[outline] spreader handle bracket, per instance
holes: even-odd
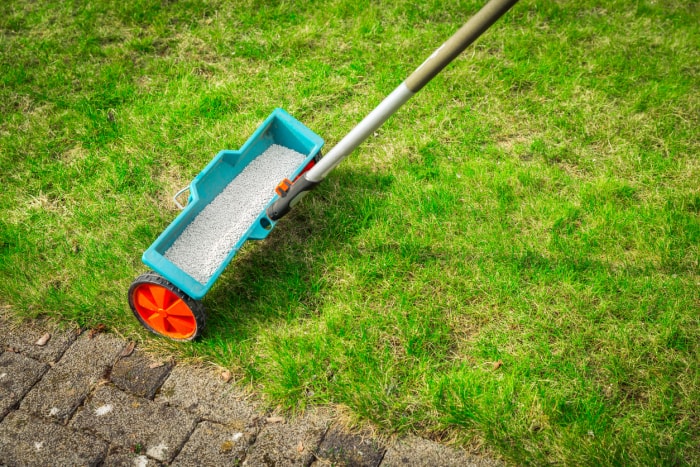
[[[307,193],[320,183],[315,181],[308,180],[306,174],[304,174],[289,186],[284,192],[267,210],[267,216],[273,221],[277,221],[289,212],[293,206],[297,204]]]
[[[275,189],[275,191],[279,197],[283,198],[286,197],[293,183],[294,182],[290,181],[287,177],[279,183]]]

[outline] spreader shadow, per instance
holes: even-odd
[[[234,343],[253,338],[259,331],[260,323],[275,325],[314,315],[324,299],[324,290],[328,287],[323,276],[328,267],[328,253],[341,251],[350,247],[353,238],[380,220],[376,218],[386,205],[386,194],[394,179],[392,175],[354,172],[338,170],[277,224],[265,241],[249,241],[237,255],[204,299],[209,322],[202,338],[215,340],[222,339]]]

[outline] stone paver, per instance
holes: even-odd
[[[269,423],[261,429],[243,464],[247,466],[269,465],[290,466],[307,466],[313,461],[315,452],[329,424],[329,420],[324,414],[308,413],[304,416],[287,422],[275,423]]]
[[[14,411],[7,415],[0,425],[0,465],[34,465],[38,466],[59,465],[97,465],[105,457],[108,445],[104,442],[51,421],[43,419],[22,411]]]
[[[323,465],[369,467],[377,467],[381,462],[385,452],[385,448],[370,438],[349,433],[335,426],[328,429],[320,445],[316,451],[316,456],[317,460],[313,465],[319,467]]]
[[[205,466],[239,465],[244,458],[248,447],[255,438],[250,432],[242,432],[234,428],[211,422],[205,421],[200,423],[172,464],[172,466],[190,466],[194,467]]]
[[[256,415],[254,403],[248,401],[245,394],[231,383],[224,383],[218,373],[212,369],[201,368],[188,366],[176,366],[157,394],[155,400],[184,408],[206,419],[227,425],[236,426],[242,431]]]
[[[503,466],[501,462],[488,458],[472,456],[465,452],[447,447],[434,442],[413,436],[410,436],[396,442],[393,446],[388,448],[382,463],[382,467],[431,467],[435,466],[454,467],[492,467]]]
[[[75,429],[86,430],[129,450],[141,452],[157,460],[169,462],[179,451],[194,429],[196,421],[195,417],[179,409],[127,394],[110,385],[105,385],[96,390],[76,414],[69,425]]]
[[[44,321],[38,320],[31,323],[15,324],[5,321],[0,321],[0,346],[0,350],[10,348],[23,355],[47,363],[52,363],[58,360],[69,346],[74,342],[79,333],[78,327],[70,327],[66,329],[61,329],[57,325]],[[50,336],[44,345],[36,344],[47,332]]]
[[[1,421],[14,406],[18,405],[24,396],[34,385],[48,369],[48,365],[24,356],[10,352],[5,352],[0,354],[0,419]]]
[[[132,452],[123,448],[117,447],[111,447],[101,467],[155,467],[163,465],[163,464],[141,453]]]
[[[318,410],[294,419],[265,415],[252,397],[233,383],[224,382],[219,371],[158,360],[136,349],[131,355],[120,356],[127,345],[127,341],[111,335],[83,333],[79,338],[76,328],[61,331],[46,321],[16,324],[4,314],[8,308],[0,305],[0,465],[71,465],[142,466],[181,465],[315,466],[335,465],[370,466],[464,466],[493,467],[503,465],[499,460],[468,453],[413,436],[392,443],[386,448],[370,436],[351,434],[336,426],[329,428],[334,415]]]
[[[107,374],[125,344],[123,340],[110,335],[99,334],[91,339],[88,334],[83,334],[65,353],[59,361],[34,387],[27,395],[23,401],[20,407],[45,417],[53,417],[63,422],[67,421],[91,390],[94,384]]]
[[[137,349],[129,356],[120,358],[113,368],[111,374],[111,381],[118,387],[132,394],[152,399],[167,377],[171,370],[173,365],[171,362],[160,362],[145,354]]]

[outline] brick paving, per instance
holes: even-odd
[[[22,355],[8,352],[5,352],[0,355],[0,420],[9,413],[12,407],[20,403],[26,394],[44,374],[48,370],[49,366]]]
[[[333,423],[333,413],[312,409],[299,417],[290,419],[264,412],[258,403],[213,369],[175,364],[172,360],[160,361],[130,346],[128,342],[112,335],[81,332],[76,329],[60,330],[43,320],[16,326],[0,316],[0,466],[90,465],[119,466],[205,466],[232,465],[255,466],[448,466],[498,466],[500,461],[479,457],[420,438],[410,436],[390,443],[348,432]]]

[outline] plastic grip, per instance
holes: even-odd
[[[320,182],[311,181],[307,179],[306,174],[305,174],[294,182],[286,193],[278,198],[267,210],[267,215],[272,221],[276,221],[285,216],[298,201],[309,191],[316,187]]]

